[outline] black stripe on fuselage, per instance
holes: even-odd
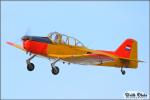
[[[25,36],[21,38],[23,39],[21,40],[30,40],[40,42],[48,43],[49,44],[53,42],[47,37],[34,36]]]

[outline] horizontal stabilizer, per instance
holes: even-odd
[[[139,62],[143,62],[145,61],[133,59],[125,58],[120,58],[120,60],[129,61]]]

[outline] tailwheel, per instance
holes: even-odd
[[[27,66],[27,70],[29,71],[33,71],[34,69],[34,64],[32,63],[28,63]]]
[[[59,68],[56,66],[51,68],[53,69],[51,70],[53,75],[57,75],[59,72]]]
[[[126,74],[125,69],[124,71],[121,67],[121,71],[122,75],[125,75]]]

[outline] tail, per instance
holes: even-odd
[[[127,67],[133,68],[137,68],[138,66],[138,61],[139,63],[138,58],[138,56],[137,51],[138,53],[137,41],[133,39],[127,39],[116,49],[115,53],[118,57],[119,56],[120,59],[123,64],[124,64],[128,63]]]

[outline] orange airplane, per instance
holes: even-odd
[[[134,69],[138,67],[138,62],[143,62],[139,60],[138,61],[137,48],[137,41],[133,39],[127,39],[114,51],[95,50],[89,49],[83,45],[80,41],[72,37],[56,32],[53,32],[48,35],[49,36],[44,37],[36,36],[22,36],[23,46],[22,46],[9,42],[6,43],[8,44],[15,47],[20,49],[30,54],[31,56],[30,58],[26,60],[27,65],[27,69],[30,71],[33,71],[34,69],[34,64],[30,62],[33,58],[39,55],[45,57],[49,59],[54,59],[54,62],[51,63],[52,70],[52,74],[57,75],[59,72],[59,68],[56,66],[55,65],[58,61],[62,61],[63,63],[67,62],[69,64],[71,63],[85,65],[107,66],[110,66],[120,68],[123,75],[125,74],[125,70],[122,69],[125,68],[134,68]]]

